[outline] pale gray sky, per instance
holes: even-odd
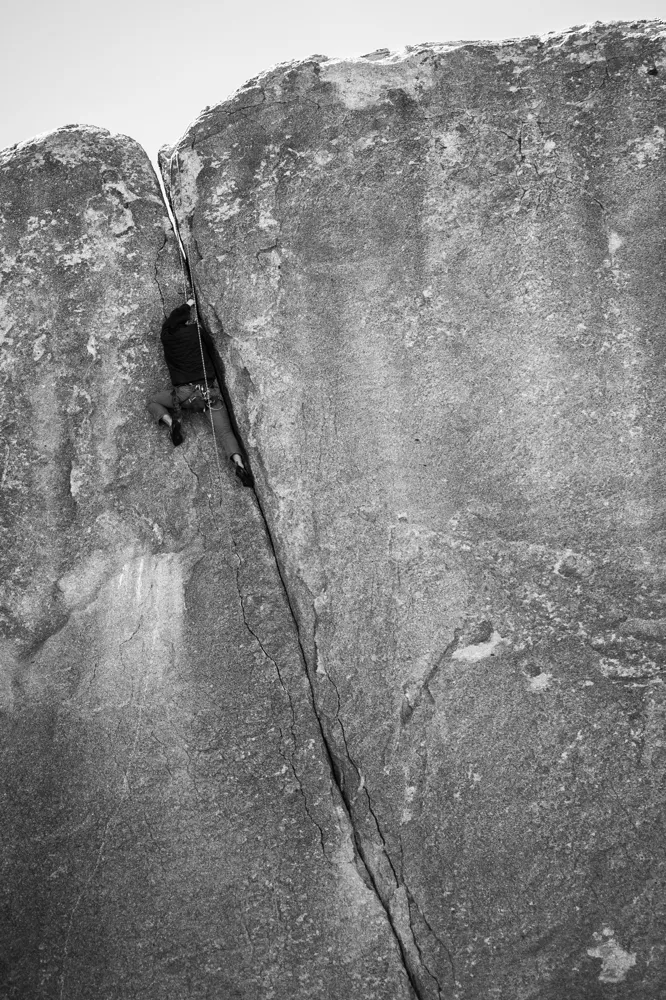
[[[154,160],[159,145],[175,141],[203,108],[229,96],[249,78],[277,63],[318,53],[330,56],[354,56],[380,48],[399,49],[408,44],[466,39],[494,39],[539,34],[593,21],[664,18],[664,0],[509,0],[344,0],[218,0],[79,0],[9,0],[2,15],[4,45],[0,73],[0,148],[69,123],[94,124],[135,137]]]

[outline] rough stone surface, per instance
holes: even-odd
[[[295,613],[317,709],[363,858],[391,919],[420,997],[465,1000],[564,1000],[621,996],[649,1000],[666,993],[664,860],[665,712],[664,380],[666,301],[666,26],[645,22],[573,30],[563,35],[497,44],[430,45],[343,62],[320,57],[275,69],[200,117],[173,151],[163,152],[163,172],[188,245],[200,301],[221,345],[237,419],[255,467],[259,493]]]
[[[330,773],[291,614],[256,501],[226,470],[217,481],[209,430],[200,418],[186,418],[186,443],[176,451],[144,411],[146,397],[167,378],[157,337],[164,313],[183,298],[180,270],[157,181],[146,156],[133,141],[95,129],[69,127],[0,154],[0,373],[2,389],[2,598],[0,792],[2,818],[0,995],[8,1000],[127,1000],[349,998],[408,998],[411,994],[394,935],[354,850],[349,821]]]

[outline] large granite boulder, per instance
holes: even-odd
[[[147,395],[168,379],[157,336],[166,311],[183,300],[183,279],[157,179],[144,152],[132,140],[96,129],[70,126],[0,154],[0,373],[2,389],[2,639],[0,781],[2,818],[0,995],[8,1000],[180,1000],[184,997],[255,998],[407,998],[411,993],[395,936],[355,851],[351,827],[330,770],[290,610],[257,504],[225,467],[218,481],[210,431],[199,416],[186,422],[186,443],[176,451],[144,410]]]
[[[666,772],[664,645],[666,641],[664,496],[666,313],[666,27],[658,22],[580,28],[548,39],[416,46],[397,56],[383,50],[351,62],[319,57],[274,69],[200,117],[174,149],[162,151],[163,174],[186,242],[204,315],[219,339],[239,427],[250,452],[261,503],[298,627],[319,722],[372,887],[387,911],[418,996],[462,1000],[570,1000],[619,996],[652,1000],[666,991],[664,812]]]

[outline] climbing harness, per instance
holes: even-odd
[[[222,402],[221,398],[212,387],[207,386],[205,382],[199,383],[188,383],[187,387],[193,390],[188,396],[183,399],[179,399],[177,390],[183,386],[172,387],[172,399],[177,399],[179,407],[187,406],[196,400],[200,399],[204,405],[200,409],[204,411],[209,409],[216,410],[222,408]]]

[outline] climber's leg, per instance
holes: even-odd
[[[210,407],[216,438],[221,445],[227,457],[234,460],[235,464],[243,464],[241,454],[241,448],[231,426],[227,410],[223,400],[218,394],[212,394]]]
[[[157,422],[168,416],[168,420],[163,420],[167,425],[171,425],[171,418],[168,409],[172,404],[172,394],[170,390],[165,390],[152,396],[147,405],[148,410]]]
[[[164,423],[169,429],[172,443],[176,446],[182,444],[183,438],[180,421],[177,417],[172,417],[168,408],[173,405],[173,396],[172,391],[165,390],[151,397],[147,405],[148,410],[156,421]]]
[[[232,429],[227,409],[222,398],[218,395],[212,393],[210,410],[211,410],[216,437],[221,443],[226,455],[234,463],[236,475],[244,486],[253,487],[254,481],[251,472],[246,468],[238,441]]]

